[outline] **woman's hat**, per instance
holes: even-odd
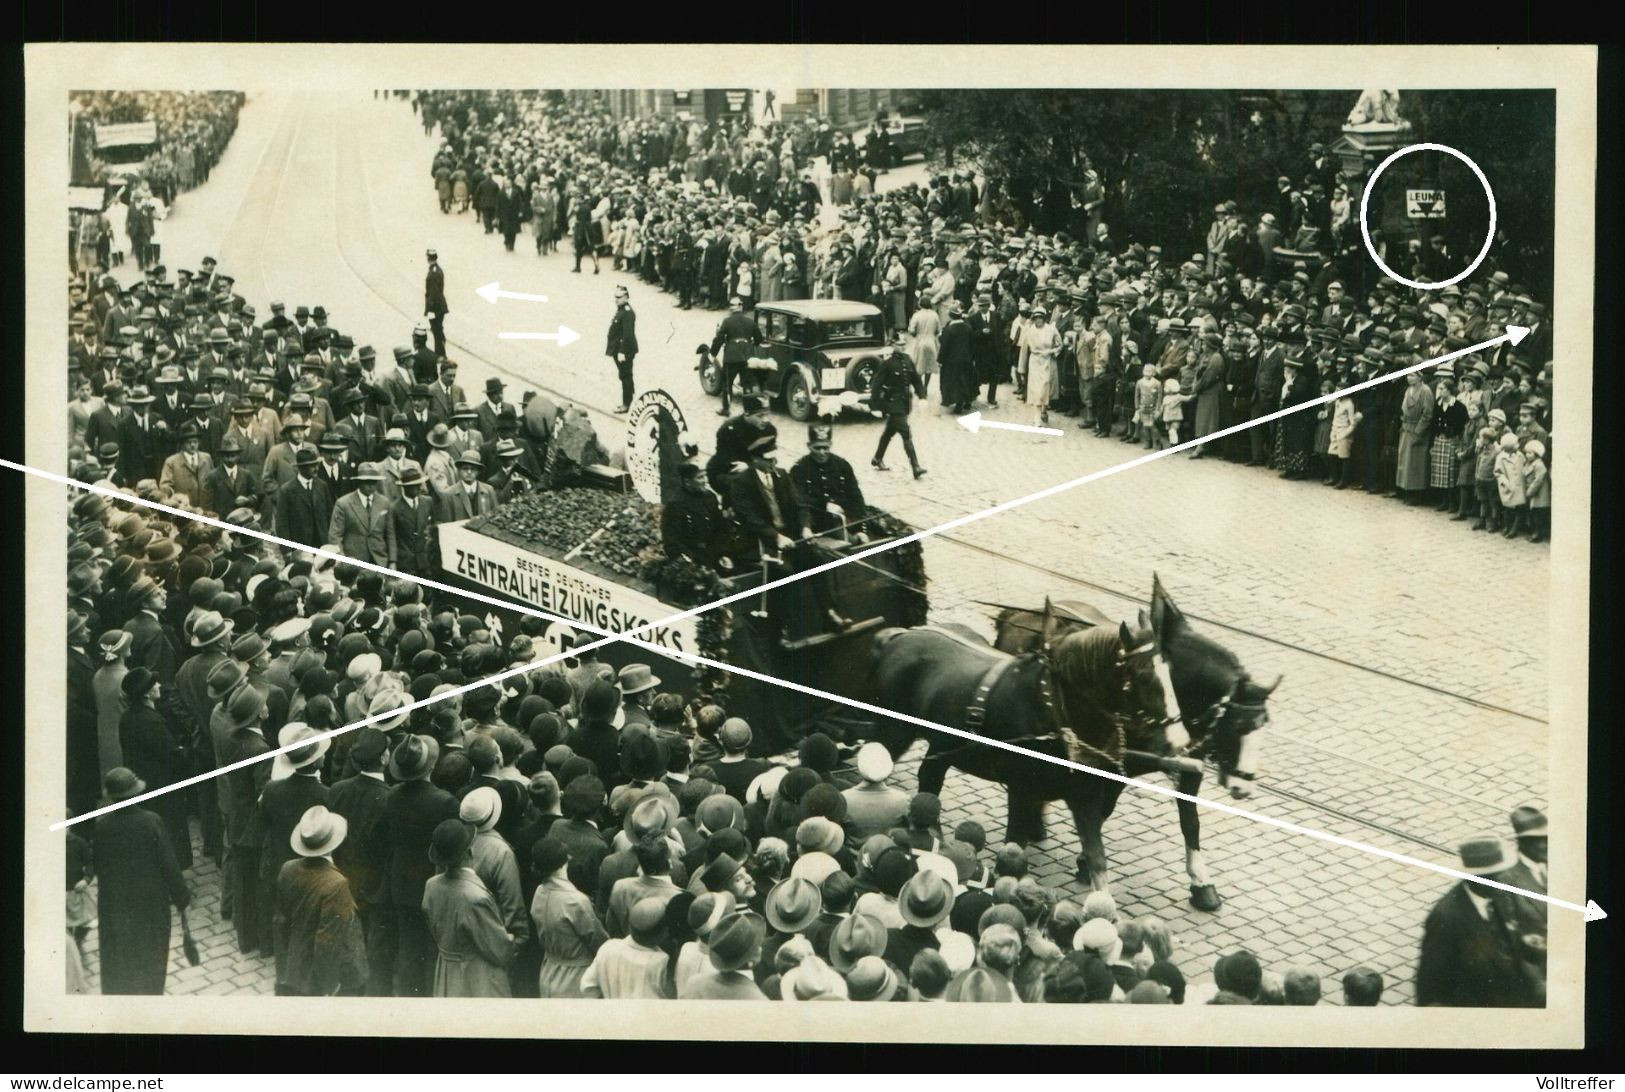
[[[138,701],[148,693],[159,680],[156,673],[144,667],[136,667],[128,672],[121,682],[121,689],[126,698],[133,702]]]
[[[707,944],[710,963],[719,971],[734,971],[748,964],[760,946],[765,936],[765,926],[762,919],[749,910],[738,910],[723,918],[712,930]]]
[[[99,645],[108,661],[113,659],[128,648],[134,637],[127,630],[121,629],[107,631],[100,637]],[[83,623],[83,616],[79,616],[81,623]]]
[[[856,767],[861,777],[870,782],[882,782],[890,776],[894,766],[894,762],[890,754],[884,746],[878,742],[871,741],[866,743],[860,748],[856,757]]]
[[[732,893],[727,891],[705,892],[697,896],[687,910],[687,926],[702,940],[706,939],[720,922],[735,911],[736,901]]]
[[[465,858],[472,843],[475,832],[473,827],[460,819],[445,819],[433,830],[429,851],[430,860],[439,867],[446,867]]]
[[[109,770],[104,779],[104,791],[109,800],[116,803],[141,794],[146,791],[146,783],[128,768],[120,766]]]
[[[817,886],[808,880],[792,878],[780,882],[769,892],[765,905],[765,912],[768,922],[779,932],[789,934],[799,933],[812,925],[822,911],[821,895]]]
[[[332,812],[323,805],[315,805],[306,810],[290,837],[290,845],[294,852],[301,857],[313,858],[330,855],[343,841],[347,832],[347,820],[343,815]]]
[[[928,928],[933,927],[948,916],[954,903],[954,894],[952,886],[939,872],[921,870],[910,878],[898,896],[898,908],[903,919],[910,924]]]
[[[795,840],[800,853],[824,853],[832,856],[844,846],[844,831],[838,824],[824,816],[810,816],[802,821],[797,828]]]

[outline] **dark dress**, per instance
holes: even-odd
[[[163,821],[153,813],[132,805],[95,819],[94,850],[98,871],[101,993],[162,995],[168,966],[172,924],[171,905],[184,909],[191,898],[175,857]]]
[[[120,744],[125,764],[153,790],[172,784],[190,775],[187,752],[171,731],[162,713],[144,703],[128,708],[121,718],[119,728]],[[192,865],[187,793],[171,792],[149,801],[144,807],[161,819],[167,832],[177,864],[181,869]]]
[[[1317,420],[1312,412],[1304,410],[1279,419],[1273,467],[1286,473],[1301,474],[1306,473],[1313,448]],[[1318,380],[1314,364],[1306,362],[1283,397],[1282,409],[1300,405],[1317,397]]]

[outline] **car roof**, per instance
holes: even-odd
[[[880,313],[879,309],[872,305],[855,301],[835,300],[800,300],[758,304],[757,310],[779,312],[805,317],[813,320],[834,322],[877,317]]]

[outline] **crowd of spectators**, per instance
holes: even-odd
[[[1359,185],[1315,142],[1293,174],[1280,176],[1275,206],[1243,211],[1234,200],[1217,204],[1205,251],[1181,258],[1151,240],[1117,239],[1103,218],[1105,186],[1092,168],[1077,202],[1076,233],[1036,234],[998,186],[965,167],[879,193],[880,156],[823,124],[615,117],[590,99],[510,92],[423,92],[412,99],[426,128],[442,138],[430,170],[448,216],[472,210],[486,232],[502,234],[509,246],[527,229],[540,254],[568,241],[578,270],[607,260],[671,294],[682,308],[806,298],[855,299],[878,306],[949,413],[998,404],[998,387],[1011,385],[1043,421],[1060,414],[1098,436],[1153,446],[1190,440],[1495,337],[1511,324],[1531,329],[1520,345],[1508,342],[1191,451],[1342,489],[1358,489],[1432,507],[1476,529],[1543,541],[1549,534],[1553,370],[1551,312],[1492,254],[1469,281],[1434,291],[1416,291],[1384,278],[1362,289],[1367,262],[1353,218]],[[1387,261],[1412,277],[1449,277],[1454,259],[1438,240],[1385,243]]]
[[[235,132],[245,95],[240,92],[97,91],[75,93],[71,98],[76,162],[74,182],[81,186],[103,186],[107,196],[103,209],[73,209],[70,225],[70,268],[87,280],[132,259],[142,271],[161,260],[162,224],[179,195],[206,181]],[[96,126],[149,121],[155,122],[156,140],[137,161],[109,161],[96,153]]]

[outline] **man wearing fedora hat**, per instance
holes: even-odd
[[[346,556],[394,568],[397,556],[394,520],[386,499],[378,494],[385,475],[377,463],[364,462],[355,471],[356,489],[340,497],[333,506],[323,541],[337,544]]]
[[[648,702],[652,699],[655,690],[662,682],[645,663],[630,663],[621,668],[618,674],[617,683],[622,699],[623,729],[635,726],[650,727],[653,722],[647,710]]]
[[[436,572],[438,538],[434,531],[433,501],[424,494],[428,479],[420,464],[410,460],[404,465],[399,482],[400,494],[392,506],[394,567],[406,573],[427,576]]]
[[[292,721],[282,727],[277,736],[277,747],[297,746],[294,750],[279,754],[272,761],[270,780],[261,792],[256,811],[256,820],[261,833],[259,892],[264,920],[270,921],[276,904],[278,877],[281,867],[294,854],[288,839],[309,807],[327,804],[328,788],[320,779],[321,765],[331,745],[331,739],[315,740],[319,733],[308,724]]]
[[[308,446],[301,446],[293,453],[294,475],[275,490],[275,520],[277,533],[281,536],[304,545],[315,546],[334,539],[324,536],[330,528],[334,503],[327,484],[316,474],[321,460],[316,450]]]
[[[1548,892],[1547,873],[1548,824],[1544,812],[1532,805],[1523,805],[1513,810],[1510,819],[1517,848],[1517,859],[1501,877],[1503,883],[1542,894]],[[1546,945],[1548,926],[1548,903],[1523,895],[1509,895],[1515,913],[1520,940],[1526,960],[1544,970],[1546,966]]]
[[[1425,921],[1415,979],[1418,1006],[1491,1007],[1535,1007],[1544,1003],[1544,973],[1525,962],[1510,894],[1463,879],[1435,904]],[[1462,872],[1502,882],[1512,863],[1501,838],[1487,835],[1464,841],[1459,848]]]
[[[455,456],[456,478],[436,499],[435,506],[436,521],[441,523],[467,519],[493,512],[498,505],[496,490],[487,482],[479,480],[484,467],[484,460],[479,450],[471,448]]]
[[[127,482],[158,478],[166,451],[168,425],[152,408],[156,399],[145,386],[138,385],[132,388],[128,396],[130,412],[120,418],[118,436],[120,468]]]
[[[486,400],[480,404],[476,412],[475,421],[481,436],[490,437],[497,435],[497,424],[505,409],[516,414],[518,409],[503,398],[506,385],[500,378],[492,377],[487,380],[485,386]],[[454,402],[441,413],[441,420],[449,422],[457,410]]]
[[[132,668],[139,666],[151,669],[161,683],[167,685],[173,683],[179,654],[179,643],[165,615],[168,594],[163,586],[151,576],[143,574],[130,586],[125,598],[131,613],[124,627],[133,635],[128,662]]]
[[[96,817],[94,829],[97,880],[101,992],[105,995],[162,995],[168,966],[172,924],[171,905],[184,912],[191,896],[160,817],[139,806],[130,806]],[[126,767],[114,767],[104,779],[105,795],[114,804],[146,792],[146,784]]]
[[[686,980],[678,994],[681,1000],[765,1000],[766,996],[755,983],[751,970],[760,954],[766,931],[762,918],[748,909],[740,908],[725,917],[712,928],[707,941],[708,965]]]
[[[327,803],[331,810],[346,821],[351,832],[336,849],[333,860],[348,881],[366,937],[369,969],[367,991],[370,996],[390,995],[390,954],[381,948],[380,924],[388,908],[388,847],[380,833],[390,789],[384,780],[383,763],[389,739],[375,724],[357,730],[347,757],[347,769],[354,773],[332,784]]]
[[[384,946],[392,957],[395,996],[424,996],[433,987],[435,942],[423,914],[424,886],[435,872],[428,852],[437,828],[443,821],[457,819],[459,801],[451,794],[428,780],[436,765],[440,749],[433,737],[408,734],[396,745],[388,761],[389,774],[398,782],[390,791],[381,828],[389,849],[389,898],[391,909]]]
[[[193,506],[204,507],[210,501],[204,484],[213,470],[213,462],[209,455],[200,451],[201,435],[195,423],[187,422],[177,429],[179,450],[164,460],[158,478],[160,489],[183,495]]]
[[[317,803],[304,811],[287,838],[293,857],[280,865],[275,882],[273,926],[277,996],[361,995],[368,981],[368,962],[362,921],[348,880],[335,864],[333,855],[346,841],[348,826],[346,818]]]

